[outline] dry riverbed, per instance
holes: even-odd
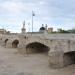
[[[41,54],[36,54],[22,55],[16,52],[18,51],[16,49],[12,49],[4,48],[0,47],[0,75],[75,75],[75,65],[71,65],[67,67],[60,69],[51,69],[49,65],[48,60],[49,59],[47,55]]]

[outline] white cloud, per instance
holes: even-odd
[[[5,2],[1,4],[0,7],[3,8],[1,9],[6,11],[4,12],[13,13],[20,13],[22,11],[23,5],[21,3],[9,2]]]

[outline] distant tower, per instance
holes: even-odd
[[[23,23],[22,33],[23,35],[26,31],[25,26],[25,20]]]

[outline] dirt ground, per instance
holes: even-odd
[[[47,55],[41,54],[36,54],[22,55],[16,52],[18,51],[16,49],[12,49],[4,48],[0,47],[0,75],[75,75],[75,65],[71,65],[67,67],[60,69],[54,69],[50,68],[48,61],[49,59]]]

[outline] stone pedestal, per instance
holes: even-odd
[[[50,52],[49,55],[49,61],[50,67],[55,68],[60,68],[64,66],[63,63],[63,51],[53,51],[55,52]]]

